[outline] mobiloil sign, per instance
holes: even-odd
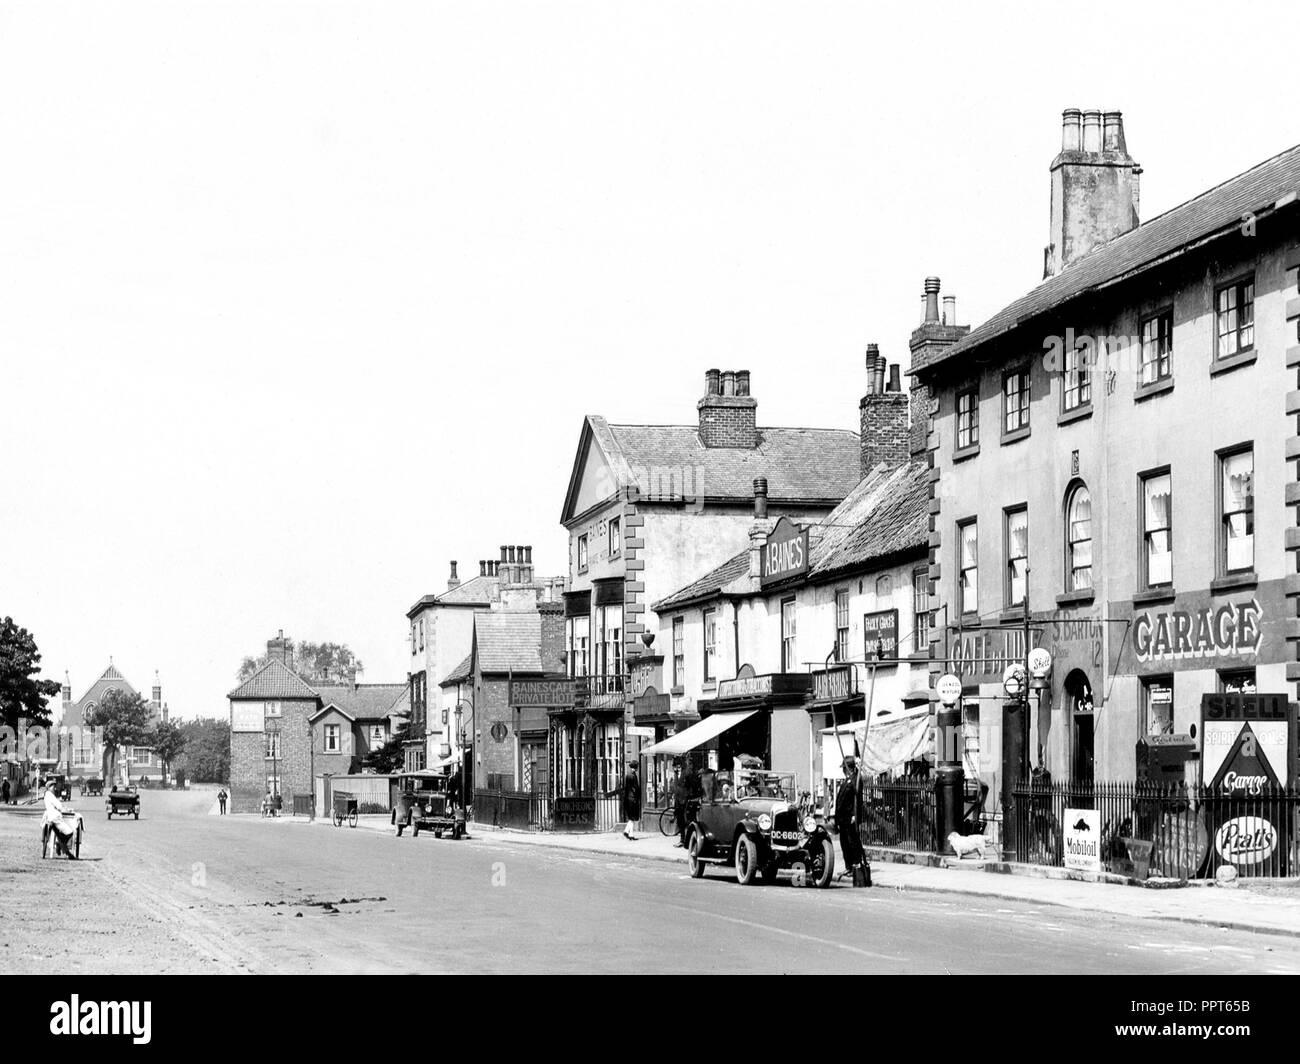
[[[1289,828],[1286,803],[1269,800],[1269,795],[1291,783],[1296,753],[1297,706],[1282,694],[1204,694],[1202,701],[1202,782],[1208,787],[1205,803],[1206,828],[1212,839],[1209,870],[1231,863],[1241,875],[1288,876]]]

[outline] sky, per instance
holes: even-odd
[[[1048,234],[1049,164],[1059,147],[1063,108],[1121,109],[1130,152],[1141,165],[1144,220],[1300,141],[1294,77],[1294,6],[1184,4],[1006,4],[578,3],[0,3],[0,610],[35,634],[47,678],[70,677],[77,698],[110,661],[146,694],[156,669],[175,717],[225,715],[238,664],[274,635],[347,642],[365,663],[364,682],[405,681],[409,606],[446,586],[450,558],[469,576],[503,544],[532,544],[538,575],[564,574],[566,537],[558,521],[584,414],[637,423],[694,423],[706,368],[750,369],[760,424],[856,428],[866,343],[904,363],[926,275],[939,275],[963,322],[976,324],[1039,282]]]

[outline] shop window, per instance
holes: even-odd
[[[781,606],[781,672],[792,672],[798,670],[798,664],[796,642],[796,603],[794,598],[789,598],[782,601]]]
[[[1067,591],[1084,591],[1092,588],[1092,524],[1090,495],[1085,485],[1078,482],[1069,494],[1066,509],[1067,554],[1068,574]]]
[[[979,442],[978,401],[978,392],[973,389],[959,394],[957,398],[957,446],[959,450],[977,446]]]
[[[1216,297],[1217,359],[1224,359],[1253,348],[1254,344],[1254,281],[1252,277],[1218,289]]]
[[[978,609],[978,558],[977,523],[974,519],[958,524],[959,577],[958,582],[958,606],[961,613],[976,613]]]
[[[1172,585],[1171,490],[1171,474],[1167,470],[1142,477],[1143,546],[1144,582],[1147,588],[1165,587]]]
[[[1142,682],[1143,725],[1140,734],[1151,736],[1171,735],[1174,729],[1173,716],[1173,675],[1157,677],[1145,678]]]
[[[845,589],[836,590],[835,597],[836,639],[835,649],[837,662],[848,662],[849,648],[849,592]]]
[[[1253,450],[1247,449],[1233,453],[1220,455],[1220,492],[1221,508],[1222,570],[1224,574],[1246,573],[1254,569]]]
[[[707,684],[716,681],[717,627],[717,609],[706,609],[703,615],[704,644],[703,679]]]
[[[1005,511],[1005,533],[1006,573],[1005,602],[1008,607],[1018,606],[1024,603],[1027,590],[1028,546],[1027,508],[1019,508]]]
[[[1173,316],[1172,311],[1166,311],[1143,321],[1141,327],[1141,369],[1140,384],[1149,385],[1170,378],[1172,371],[1172,334]]]
[[[1245,669],[1243,670],[1221,670],[1218,674],[1219,688],[1222,693],[1239,694],[1257,694],[1256,674],[1254,669]]]

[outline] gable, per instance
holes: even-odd
[[[611,467],[598,446],[593,445],[587,448],[574,496],[573,514],[580,514],[606,500],[616,492],[618,486]]]

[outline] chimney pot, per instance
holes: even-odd
[[[486,576],[486,564],[485,560],[479,560],[480,570],[480,577]]]
[[[940,281],[938,277],[931,276],[925,279],[924,288],[926,298],[925,323],[939,323],[939,303]]]
[[[889,379],[887,387],[887,391],[892,392],[900,392],[901,388],[900,373],[900,368],[899,364],[895,363],[889,366]]]
[[[1103,112],[1103,150],[1109,152],[1126,152],[1126,148],[1122,122],[1122,114],[1118,111]]]
[[[739,396],[748,396],[750,393],[750,372],[746,370],[736,372],[735,380],[736,386],[736,394]]]
[[[943,298],[943,324],[946,326],[954,326],[957,324],[956,315],[956,297],[952,295],[945,295]]]
[[[706,371],[706,395],[715,395],[720,394],[720,385],[721,371],[717,369],[710,369]]]
[[[515,560],[517,564],[522,564],[524,560],[524,547],[521,545],[517,545],[514,549],[515,553]]]
[[[727,396],[735,396],[735,375],[734,371],[722,371],[722,395]]]
[[[867,394],[875,394],[876,390],[877,379],[876,368],[881,359],[877,343],[867,344],[865,356],[865,364],[867,379]]]
[[[1062,151],[1080,151],[1082,143],[1080,122],[1081,118],[1081,111],[1077,109],[1066,109],[1062,115]]]
[[[532,563],[532,545],[528,545],[524,547],[525,553],[525,563],[531,565]]]
[[[768,503],[768,483],[766,477],[758,477],[753,480],[754,506],[754,518],[760,520],[766,519]]]
[[[1097,110],[1083,111],[1083,150],[1088,153],[1097,153],[1102,150],[1101,129],[1101,112]]]
[[[507,561],[507,546],[503,545],[499,547],[500,552],[500,556],[499,561],[503,563]]]

